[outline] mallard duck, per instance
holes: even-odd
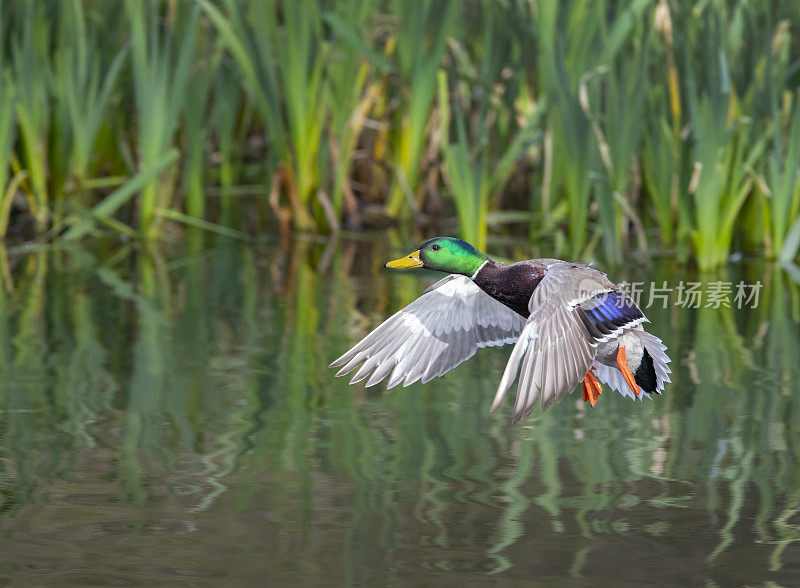
[[[512,419],[514,423],[530,415],[539,401],[543,411],[572,391],[582,382],[583,400],[595,405],[602,391],[601,382],[634,399],[661,393],[670,373],[665,345],[655,336],[644,331],[643,322],[649,322],[631,298],[601,272],[586,264],[555,259],[534,259],[507,264],[493,260],[464,241],[449,236],[429,239],[407,256],[384,264],[391,269],[423,268],[451,274],[429,287],[421,296],[389,318],[329,366],[341,367],[336,376],[346,375],[361,364],[350,383],[366,380],[366,386],[372,386],[389,376],[388,388],[441,376],[474,355],[478,348],[515,344],[490,409],[495,410],[520,372]]]

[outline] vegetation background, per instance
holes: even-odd
[[[0,0],[0,235],[73,240],[99,230],[150,240],[164,237],[168,220],[242,237],[280,226],[325,233],[398,223],[404,227],[441,225],[483,248],[489,235],[541,243],[553,254],[583,257],[596,254],[618,262],[627,251],[668,251],[708,269],[724,264],[731,252],[755,252],[788,262],[800,250],[800,89],[800,5],[794,0],[651,0],[615,1],[451,0]]]
[[[77,585],[208,584],[367,585],[500,582],[699,585],[795,585],[800,571],[800,271],[795,263],[800,241],[800,4],[795,0],[561,0],[0,0],[0,235],[0,417],[0,583]],[[487,412],[510,349],[486,349],[442,379],[389,392],[336,379],[326,365],[395,310],[419,296],[426,276],[380,270],[381,264],[432,231],[460,235],[499,254],[600,258],[618,282],[648,281],[655,287],[694,282],[763,284],[757,307],[688,305],[647,303],[652,328],[671,349],[672,382],[664,395],[644,404],[606,393],[594,409],[575,397],[512,428],[507,407]],[[739,251],[746,259],[720,267]]]

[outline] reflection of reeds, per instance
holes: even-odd
[[[418,295],[424,283],[418,277],[378,271],[371,249],[383,260],[393,252],[373,242],[344,241],[332,245],[303,240],[276,254],[236,242],[222,242],[205,251],[202,239],[190,239],[191,249],[176,261],[167,261],[156,251],[138,253],[136,260],[98,244],[96,258],[78,250],[14,254],[0,292],[0,476],[4,514],[30,505],[36,489],[48,490],[55,478],[71,475],[109,449],[117,458],[103,474],[142,519],[164,488],[185,498],[176,517],[198,523],[201,534],[215,528],[213,517],[234,508],[242,525],[264,524],[295,549],[315,549],[323,541],[352,583],[368,583],[376,577],[376,562],[391,558],[400,566],[467,568],[515,579],[529,572],[529,557],[550,557],[552,545],[566,545],[565,569],[588,578],[596,559],[610,557],[624,539],[680,536],[682,525],[703,516],[713,529],[691,547],[714,567],[751,546],[741,540],[754,533],[762,543],[764,567],[785,575],[797,533],[798,409],[792,386],[798,380],[796,307],[799,288],[780,273],[749,265],[712,278],[765,282],[758,309],[651,309],[654,331],[663,335],[674,360],[674,382],[661,397],[634,403],[608,392],[593,410],[573,397],[519,427],[508,426],[507,413],[486,411],[509,350],[488,348],[440,380],[390,391],[352,387],[328,373],[327,362],[399,306]],[[673,260],[649,270],[658,278],[676,274]]]
[[[43,325],[46,300],[45,291],[48,272],[48,255],[42,252],[30,256],[23,265],[24,279],[16,288],[13,296],[8,295],[10,284],[4,282],[2,295],[4,306],[3,321],[4,331],[2,384],[4,443],[7,459],[3,472],[8,489],[3,510],[16,509],[30,499],[40,479],[52,480],[59,453],[52,454],[37,444],[42,427],[53,427],[53,418],[56,414],[49,402],[47,379],[42,369],[45,350],[47,346]],[[47,458],[42,460],[38,452],[42,449],[46,451]],[[7,319],[7,314],[14,307],[14,319]]]
[[[71,343],[54,354],[56,385],[54,396],[56,403],[65,414],[64,427],[78,446],[91,446],[94,442],[91,430],[100,413],[111,408],[111,400],[117,385],[107,369],[107,353],[99,334],[99,328],[96,322],[97,318],[92,311],[90,297],[82,284],[71,286],[67,278],[63,275],[56,278],[64,282],[60,288],[73,288],[73,295],[64,303],[71,306],[53,316],[53,327],[63,334],[65,340]]]

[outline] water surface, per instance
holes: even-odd
[[[440,380],[386,391],[384,385],[366,389],[335,378],[326,365],[390,313],[417,296],[431,279],[379,269],[384,261],[405,252],[382,239],[328,243],[300,239],[283,248],[222,242],[150,252],[98,243],[86,249],[10,251],[0,255],[0,581],[13,583],[136,585],[158,583],[208,585],[279,583],[307,585],[551,584],[565,579],[575,584],[796,584],[800,574],[800,300],[797,283],[764,263],[738,264],[714,276],[699,276],[667,259],[609,271],[615,280],[764,282],[757,309],[656,307],[647,311],[654,332],[663,337],[673,359],[673,381],[662,398],[635,403],[607,391],[593,410],[575,396],[517,426],[510,426],[510,403],[491,414],[488,409],[510,349],[487,349]]]

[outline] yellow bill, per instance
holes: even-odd
[[[415,250],[407,256],[399,259],[390,261],[385,264],[385,268],[398,269],[406,269],[423,267],[423,263],[419,256],[419,250]]]

